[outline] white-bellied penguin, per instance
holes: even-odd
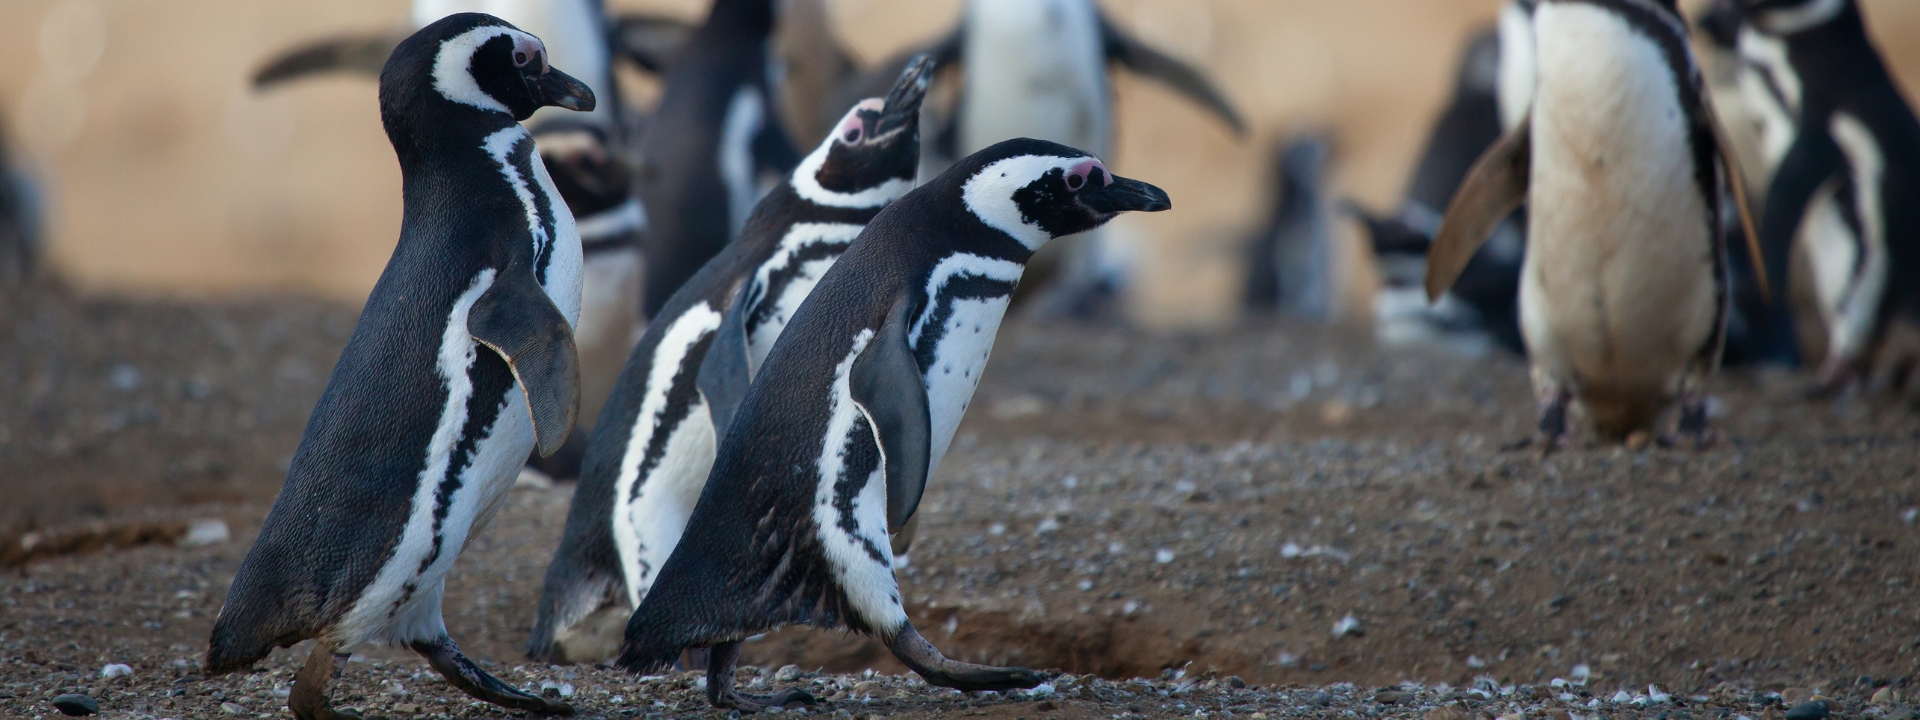
[[[1426,285],[1431,299],[1445,292],[1498,222],[1524,201],[1530,210],[1519,309],[1539,405],[1537,438],[1549,452],[1565,440],[1570,409],[1577,399],[1597,433],[1612,440],[1651,430],[1677,398],[1681,406],[1676,429],[1700,443],[1708,437],[1705,384],[1718,368],[1729,308],[1730,286],[1722,224],[1722,187],[1729,187],[1745,224],[1744,189],[1714,115],[1673,0],[1541,0],[1533,12],[1536,81],[1528,116],[1484,153],[1452,201],[1430,253]]]
[[[715,428],[723,428],[757,368],[809,292],[877,212],[912,188],[919,161],[918,112],[932,74],[929,58],[910,65],[887,97],[860,102],[782,184],[760,202],[742,234],[675,293],[638,342],[593,435],[561,544],[549,568],[527,655],[545,662],[594,662],[611,658],[619,649],[622,628],[675,547],[707,480],[718,441]]]
[[[640,147],[639,191],[649,213],[646,246],[645,312],[650,319],[659,313],[673,293],[741,231],[760,196],[792,170],[800,159],[781,125],[772,78],[769,48],[775,22],[774,0],[715,0],[704,24],[696,30],[665,77],[662,97]]]
[[[966,158],[879,213],[803,302],[767,356],[723,434],[711,473],[681,539],[628,623],[619,665],[635,672],[670,667],[686,647],[711,647],[706,692],[714,706],[751,709],[809,698],[795,688],[766,699],[739,694],[732,683],[742,639],[783,626],[801,624],[875,634],[901,661],[933,685],[969,690],[1029,688],[1045,679],[1031,670],[964,664],[947,659],[910,624],[895,577],[889,535],[910,522],[984,371],[994,338],[1028,259],[1048,241],[1095,228],[1122,212],[1167,210],[1171,203],[1161,189],[1110,174],[1098,158],[1052,142],[1021,139],[1001,143]]]
[[[1854,0],[1739,0],[1745,17],[1740,49],[1754,60],[1754,85],[1770,91],[1779,108],[1772,113],[1793,119],[1784,132],[1773,122],[1769,149],[1779,154],[1759,232],[1776,287],[1785,283],[1787,260],[1797,240],[1805,245],[1820,308],[1828,331],[1827,355],[1818,378],[1824,390],[1842,390],[1869,371],[1895,320],[1920,321],[1920,193],[1920,124],[1868,35],[1862,11]],[[1783,146],[1779,138],[1790,133],[1792,140]]]
[[[552,454],[572,429],[578,402],[578,370],[570,329],[579,309],[581,249],[574,223],[520,122],[545,105],[587,111],[596,101],[585,85],[548,65],[542,41],[490,15],[458,14],[434,22],[397,46],[380,78],[381,119],[403,172],[404,218],[395,252],[377,283],[309,421],[278,498],[234,580],[212,631],[206,666],[211,674],[240,670],[280,648],[311,638],[318,641],[293,685],[288,707],[302,719],[354,716],[332,708],[328,695],[352,650],[367,643],[405,645],[418,652],[454,686],[478,699],[523,711],[569,714],[568,705],[520,692],[488,674],[464,655],[447,633],[441,612],[442,583],[460,551],[498,511],[529,453]]]

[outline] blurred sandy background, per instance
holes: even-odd
[[[392,247],[400,218],[399,174],[378,122],[373,83],[361,79],[327,78],[258,96],[244,82],[260,59],[287,45],[323,35],[399,25],[407,14],[406,0],[4,0],[0,9],[0,105],[18,143],[49,188],[52,265],[87,292],[189,295],[292,292],[358,303],[371,286]],[[1336,141],[1336,189],[1382,208],[1393,206],[1433,114],[1450,88],[1455,57],[1467,32],[1491,19],[1498,0],[1108,0],[1105,5],[1121,22],[1164,49],[1210,68],[1254,125],[1245,142],[1161,88],[1123,77],[1116,83],[1120,135],[1113,158],[1119,172],[1160,184],[1174,196],[1177,211],[1130,220],[1147,253],[1135,315],[1155,325],[1205,325],[1231,319],[1241,283],[1239,237],[1262,217],[1270,142],[1297,132],[1325,128]],[[844,41],[869,61],[945,32],[958,16],[961,0],[833,0]],[[1868,0],[1869,21],[1910,96],[1920,65],[1920,1]],[[693,19],[705,11],[701,0],[609,0],[615,7],[673,12]],[[1366,265],[1349,251],[1349,298],[1365,292]]]

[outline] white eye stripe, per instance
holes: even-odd
[[[1057,169],[1067,171],[1091,158],[1026,155],[1002,160],[989,165],[967,180],[963,190],[963,200],[968,210],[985,224],[1010,235],[1031,249],[1035,251],[1052,238],[1047,230],[1023,221],[1023,214],[1013,198],[1015,192]]]
[[[494,38],[502,36],[513,38],[517,49],[525,46],[542,47],[538,39],[525,33],[503,26],[490,25],[477,27],[441,42],[436,54],[432,72],[435,90],[448,100],[483,110],[508,113],[508,107],[482,89],[472,74],[472,58],[479,49]]]

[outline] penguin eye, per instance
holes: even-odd
[[[862,134],[860,127],[857,126],[848,128],[843,137],[844,142],[851,144],[859,141]]]
[[[1076,191],[1082,188],[1086,182],[1086,178],[1078,173],[1068,174],[1065,181],[1070,190]]]
[[[520,51],[516,51],[513,57],[514,63],[516,67],[523,67],[527,64],[529,59],[527,53]]]

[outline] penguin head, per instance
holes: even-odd
[[[1052,142],[1024,138],[1000,142],[968,157],[942,175],[947,178],[962,178],[960,193],[966,209],[985,224],[1010,235],[1033,251],[1052,239],[1096,229],[1124,211],[1159,212],[1172,208],[1166,192],[1152,185],[1112,174],[1096,156]]]
[[[396,47],[383,70],[380,85],[383,118],[441,112],[497,114],[524,121],[541,107],[555,106],[578,111],[590,111],[596,103],[592,92],[583,82],[549,66],[546,46],[537,38],[496,17],[480,13],[459,13],[442,18],[415,33]]]
[[[1854,6],[1854,0],[1737,0],[1743,7],[1745,18],[1757,29],[1767,34],[1782,37],[1795,34],[1826,25]]]
[[[879,207],[896,199],[912,188],[920,160],[919,111],[934,72],[934,60],[926,53],[913,58],[885,98],[869,98],[851,108],[816,149],[793,171],[794,188],[809,201],[835,207]]]

